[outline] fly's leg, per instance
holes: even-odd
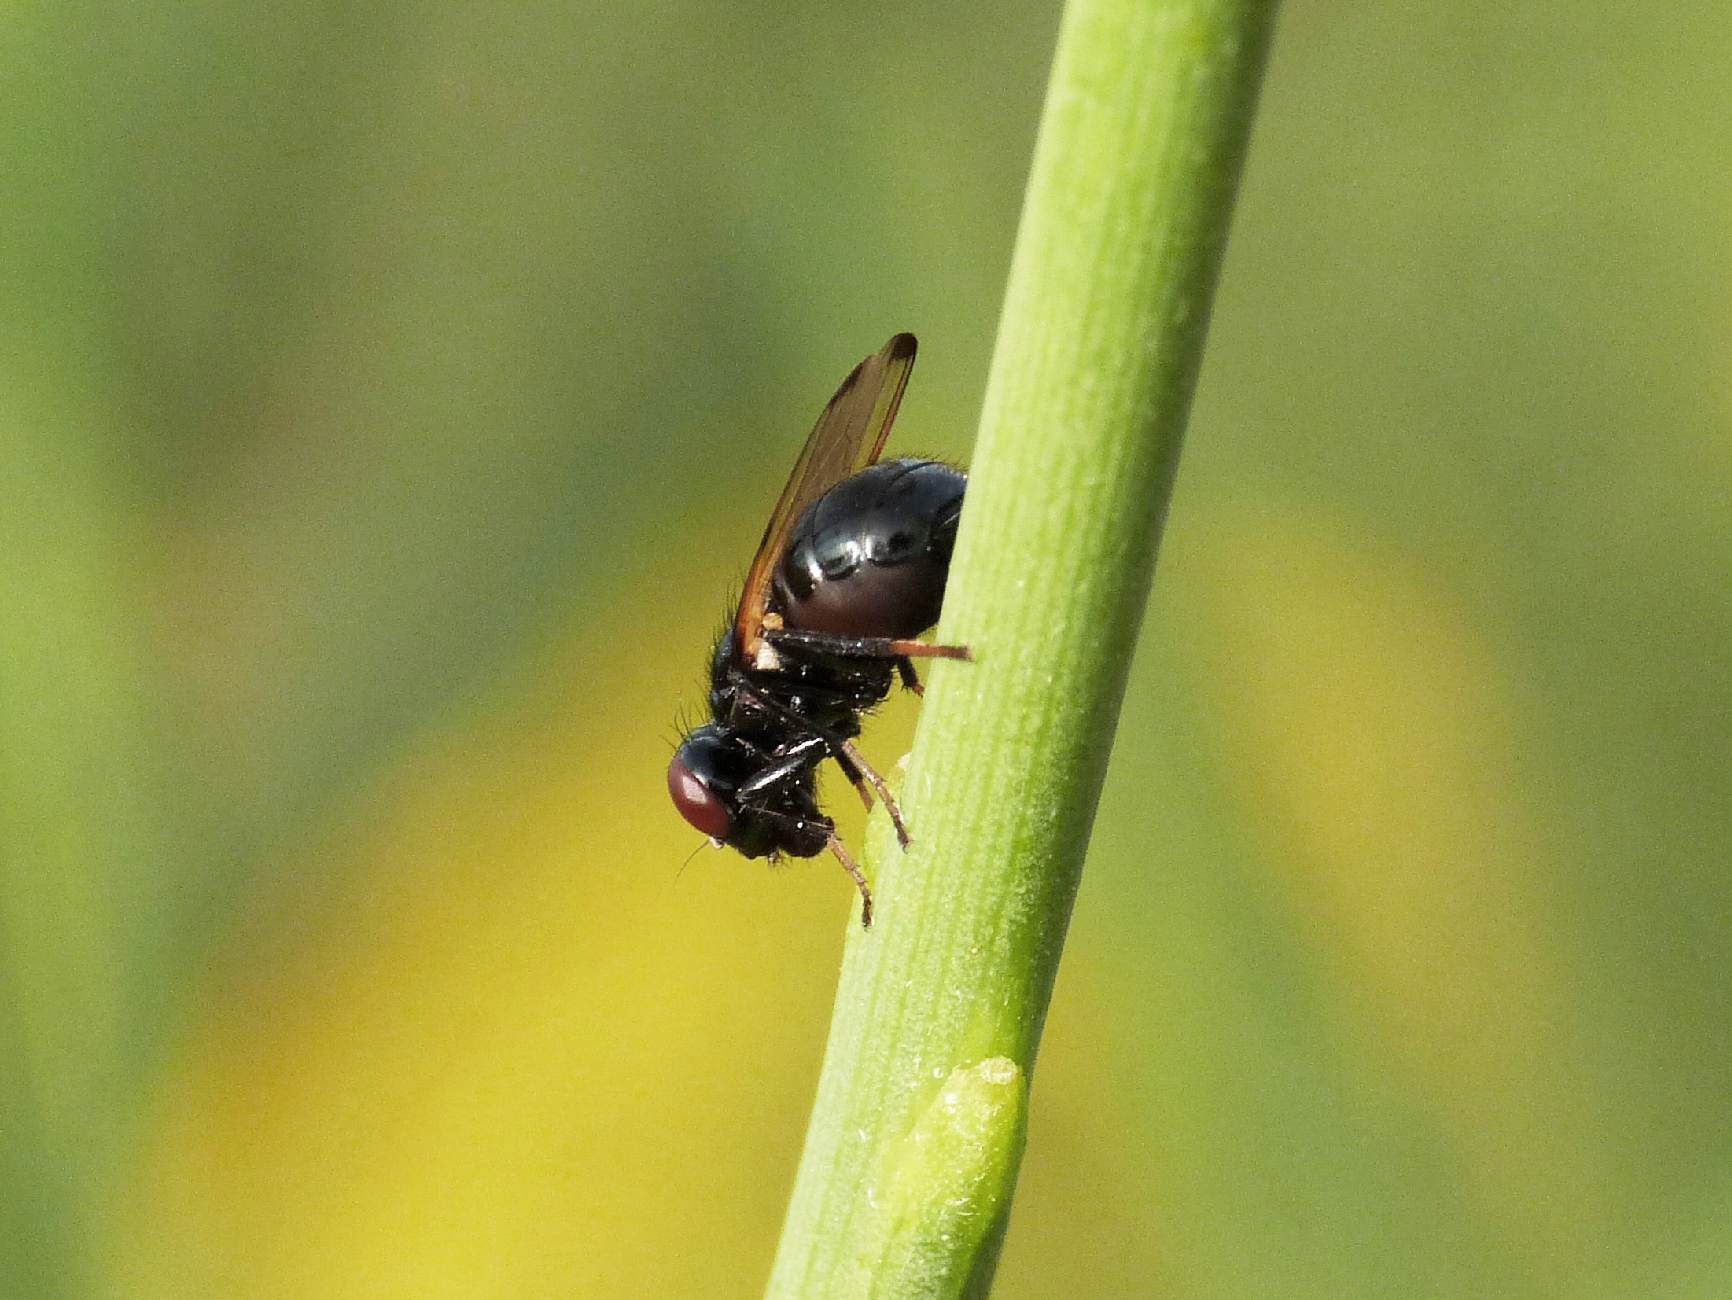
[[[757,795],[770,790],[790,779],[814,768],[830,754],[831,747],[825,737],[810,734],[806,739],[799,741],[777,756],[776,761],[740,784],[735,796],[743,803],[753,801]]]
[[[847,737],[816,724],[768,696],[753,690],[742,677],[734,683],[740,696],[823,744],[830,756],[834,756],[870,810],[873,793],[886,808],[903,849],[912,842],[899,808],[885,781]],[[755,777],[748,785],[758,785],[761,778]],[[814,766],[817,760],[807,763],[802,759],[804,766]]]
[[[924,690],[911,659],[905,654],[896,659],[895,666],[899,679],[903,687],[918,696],[923,698]]]
[[[862,898],[862,927],[870,930],[873,913],[873,896],[869,884],[861,867],[845,848],[827,818],[813,824],[823,826],[827,832],[825,846],[838,861],[854,883]],[[792,830],[801,829],[807,820],[789,814],[760,808],[756,812],[759,817]]]
[[[853,658],[884,659],[940,658],[972,660],[972,653],[968,646],[942,644],[904,638],[850,637],[832,633],[786,628],[764,628],[763,639],[778,648],[801,649],[818,653]]]
[[[838,838],[833,834],[828,839],[827,846],[854,882],[862,898],[861,924],[863,929],[870,930],[873,914],[873,896],[866,878],[860,866],[848,853]]]
[[[891,819],[901,845],[905,850],[911,843],[911,837],[904,822],[898,805],[883,778],[870,765],[851,740],[843,740],[837,760],[847,773],[869,809],[871,805],[871,793],[875,793]]]

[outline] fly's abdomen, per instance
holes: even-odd
[[[940,611],[966,483],[963,472],[935,461],[901,459],[878,463],[835,485],[808,508],[792,530],[792,540],[774,575],[776,606],[788,627],[855,637],[911,638],[934,624]]]

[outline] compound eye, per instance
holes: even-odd
[[[670,763],[667,776],[669,793],[676,808],[686,821],[701,833],[717,841],[725,840],[732,826],[732,816],[722,799],[702,782],[685,760],[682,754],[676,754]]]

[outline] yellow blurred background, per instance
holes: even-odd
[[[678,710],[699,711],[704,656],[795,449],[847,366],[902,327],[923,341],[895,447],[967,458],[1057,16],[1055,4],[814,6],[659,0],[640,6],[213,3],[18,7],[6,17],[0,147],[10,200],[0,262],[0,1294],[10,1297],[747,1297],[762,1290],[811,1100],[852,888],[823,860],[775,869],[695,848],[662,787]],[[1292,3],[1280,24],[1183,469],[1033,1097],[1029,1150],[996,1293],[1006,1297],[1701,1296],[1732,1294],[1732,445],[1729,430],[1731,15],[1721,6]],[[913,717],[899,704],[868,732],[867,751],[893,762]]]

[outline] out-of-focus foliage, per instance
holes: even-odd
[[[802,1132],[852,889],[823,861],[776,871],[693,848],[660,788],[677,703],[696,710],[704,651],[798,441],[843,370],[899,327],[924,341],[897,445],[966,456],[1057,13],[1043,6],[218,4],[38,6],[9,15],[0,57],[0,155],[10,200],[0,258],[0,1294],[297,1297],[752,1296],[762,1285]],[[1279,32],[1174,512],[1033,1099],[1029,1153],[1000,1279],[1002,1296],[1693,1296],[1723,1292],[1732,1239],[1732,442],[1728,15],[1722,6],[1292,4]],[[908,735],[901,706],[867,740],[888,761]]]

